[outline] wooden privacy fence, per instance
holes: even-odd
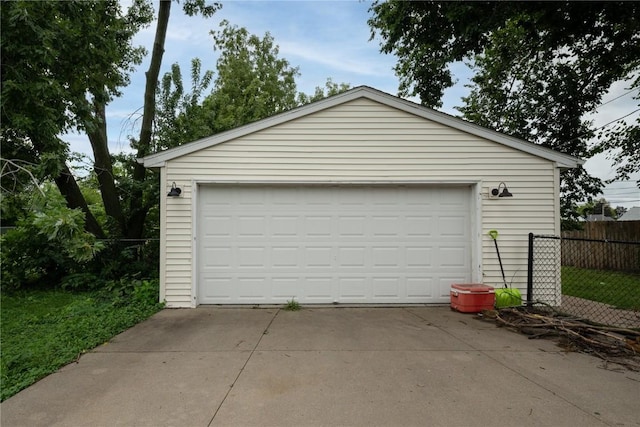
[[[583,230],[564,231],[561,237],[601,240],[612,240],[625,241],[640,242],[640,221],[594,221],[584,223]]]
[[[623,222],[591,222],[585,224],[584,230],[562,232],[562,265],[582,268],[640,272],[640,221],[627,221]]]

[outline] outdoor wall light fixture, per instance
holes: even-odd
[[[513,197],[513,194],[508,190],[506,185],[504,182],[500,182],[500,183],[497,188],[492,189],[491,192],[492,196],[496,197]],[[502,187],[502,191],[500,191],[501,189]]]
[[[179,187],[177,187],[175,182],[173,182],[171,188],[170,192],[166,195],[169,197],[178,197],[181,195],[182,191]]]

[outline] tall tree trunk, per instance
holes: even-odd
[[[149,154],[153,127],[153,120],[155,116],[156,106],[155,94],[162,60],[171,5],[171,0],[161,0],[158,15],[158,21],[149,69],[146,73],[146,80],[143,115],[139,141],[138,142],[137,157],[141,158]],[[127,238],[142,238],[144,222],[148,208],[143,205],[143,193],[140,189],[134,191],[130,200],[130,216],[127,229]],[[146,170],[143,165],[137,163],[134,165],[133,180],[140,182],[144,181],[146,174]]]
[[[54,179],[58,188],[66,200],[69,208],[80,208],[85,214],[85,229],[99,238],[105,238],[105,235],[101,227],[91,212],[81,191],[75,179],[67,165],[65,164],[64,168],[60,174]]]
[[[115,179],[113,173],[112,159],[109,152],[108,145],[105,111],[105,105],[102,103],[95,103],[95,120],[92,126],[88,127],[91,131],[87,132],[93,150],[94,158],[94,170],[96,174],[106,214],[115,219],[120,226],[122,234],[126,236],[126,225],[118,192],[115,183]]]

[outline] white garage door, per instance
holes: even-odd
[[[303,303],[448,303],[450,284],[470,282],[471,276],[470,187],[388,186],[362,186],[210,185],[200,187],[198,199],[197,240],[198,304],[260,304],[283,303],[292,299]]]

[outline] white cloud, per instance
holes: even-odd
[[[370,52],[359,52],[356,50],[341,49],[334,45],[312,44],[304,44],[297,42],[284,42],[280,44],[282,56],[289,59],[290,62],[295,63],[292,58],[299,58],[307,62],[314,64],[320,64],[330,69],[337,71],[341,71],[363,76],[370,76],[385,77],[392,73],[391,68],[394,65],[389,61],[385,61],[383,57],[376,61],[372,60]]]

